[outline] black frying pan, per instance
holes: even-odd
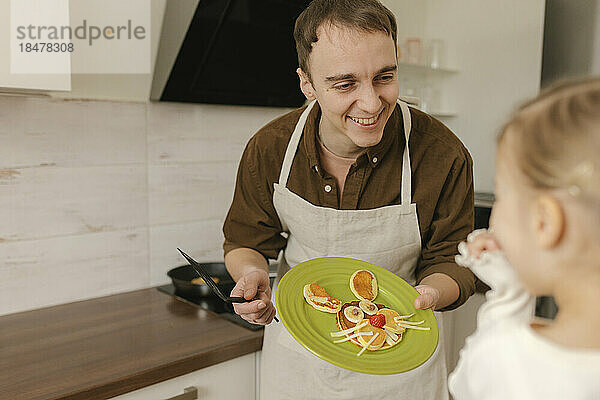
[[[210,287],[204,283],[200,284],[195,284],[190,281],[200,277],[190,264],[178,267],[168,270],[167,275],[171,278],[177,294],[188,298],[194,298],[214,296]],[[221,288],[222,292],[228,295],[236,284],[230,275],[227,271],[224,263],[213,262],[211,263],[201,263],[210,276],[218,279],[217,285]]]

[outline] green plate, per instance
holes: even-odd
[[[436,320],[431,310],[414,310],[413,301],[419,294],[413,287],[396,275],[387,270],[367,262],[349,258],[327,257],[308,260],[295,266],[286,273],[279,283],[276,293],[277,312],[281,321],[295,339],[308,350],[320,358],[338,366],[354,371],[371,374],[394,374],[412,370],[425,362],[434,352],[438,343],[438,329]],[[306,302],[303,295],[303,288],[306,284],[313,283],[322,287],[332,296],[346,302],[357,300],[349,288],[350,277],[357,269],[367,269],[376,276],[379,288],[378,295],[374,302],[383,304],[403,315],[416,314],[407,320],[414,321],[426,320],[420,326],[432,328],[428,331],[407,329],[401,342],[390,349],[374,351],[366,351],[358,358],[359,347],[351,342],[334,343],[330,332],[338,331],[335,314],[318,311]]]

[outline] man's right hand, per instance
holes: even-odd
[[[261,268],[247,270],[238,280],[230,295],[237,297],[243,297],[248,300],[255,300],[245,303],[236,303],[233,305],[235,312],[245,320],[254,324],[265,325],[271,323],[276,313],[275,307],[271,301],[271,291],[268,271]]]

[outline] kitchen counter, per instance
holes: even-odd
[[[178,300],[153,288],[3,316],[0,319],[0,399],[87,399],[103,399],[125,393],[231,359],[260,350],[262,343],[262,331],[252,331],[236,325],[209,312]]]

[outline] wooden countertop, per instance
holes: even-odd
[[[259,350],[262,344],[262,331],[252,331],[236,325],[209,312],[180,301],[153,288],[9,315],[0,317],[0,399],[86,399],[103,399],[125,393]]]

